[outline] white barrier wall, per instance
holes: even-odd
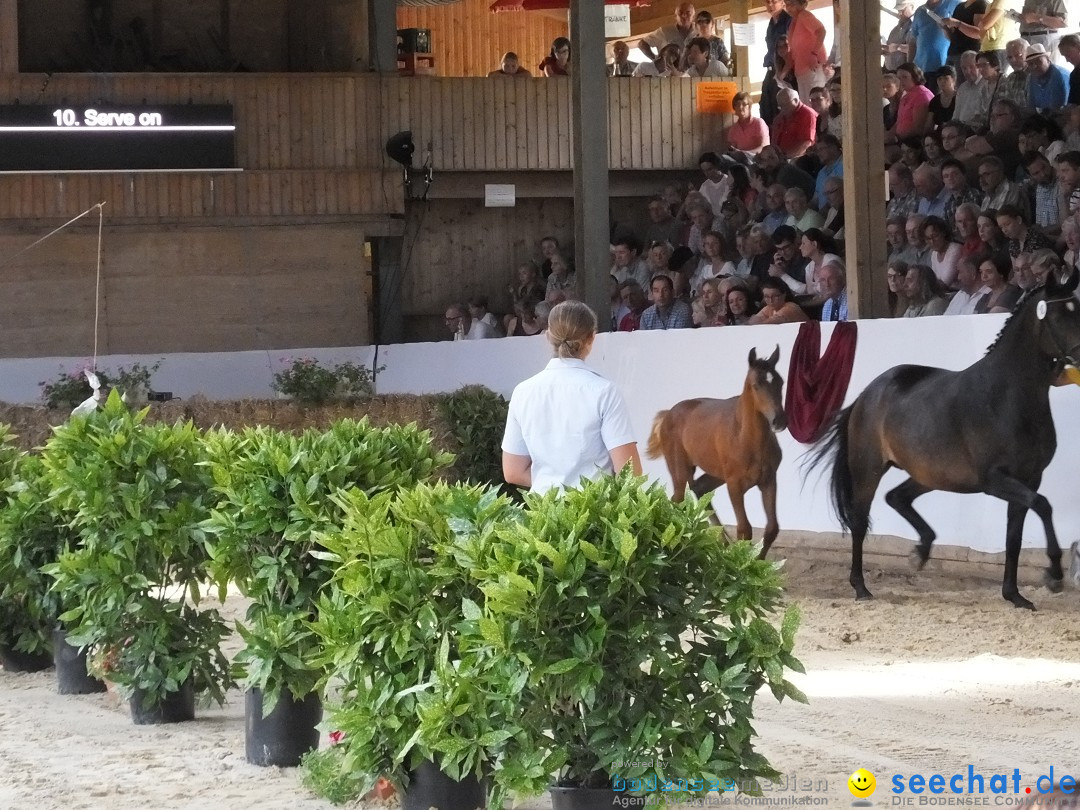
[[[780,369],[785,379],[798,324],[600,335],[588,363],[617,383],[626,398],[642,449],[656,412],[686,398],[738,396],[742,388],[751,347],[766,357],[777,344],[781,349]],[[517,383],[540,370],[551,356],[545,338],[544,337],[384,346],[378,351],[380,393],[430,393],[454,390],[464,384],[481,383],[508,397]],[[980,316],[860,321],[854,367],[846,403],[850,403],[875,376],[894,365],[913,362],[959,370],[978,359],[1000,330],[1006,316]],[[351,349],[166,356],[155,378],[155,387],[185,398],[199,392],[220,399],[269,396],[272,371],[282,368],[286,356],[305,356],[332,363],[347,359],[372,364],[374,347]],[[1071,386],[1050,391],[1060,447],[1040,489],[1055,507],[1055,525],[1065,546],[1080,535],[1080,388]],[[1004,550],[1005,504],[985,496],[931,493],[917,500],[916,506],[938,533],[939,542],[991,552]],[[818,474],[806,480],[798,462],[807,449],[784,432],[779,438],[785,456],[779,472],[778,512],[781,529],[836,532],[839,527],[830,509],[825,478]],[[86,361],[54,359],[0,360],[0,401],[28,402],[38,398],[38,381],[55,376],[61,364],[70,369]],[[883,501],[884,492],[904,479],[895,469],[884,478],[872,511],[873,532],[915,538],[912,528]],[[1025,530],[1025,545],[1044,547],[1041,523],[1030,515]],[[756,490],[746,498],[750,520],[759,530],[765,521]],[[733,514],[724,489],[715,498],[722,519],[733,524]],[[110,357],[98,362],[106,368],[159,358]],[[662,461],[645,461],[646,473],[670,482]],[[833,325],[822,323],[822,351],[827,348]]]

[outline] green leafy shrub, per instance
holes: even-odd
[[[50,409],[61,408],[72,408],[90,397],[93,391],[82,369],[70,373],[61,369],[60,375],[52,380],[40,382],[42,402]],[[136,362],[129,367],[121,366],[113,372],[101,368],[95,372],[104,390],[117,387],[121,392],[150,391],[153,374],[160,368],[161,360],[148,367]]]
[[[293,358],[286,368],[273,374],[272,389],[303,404],[321,405],[334,401],[351,402],[369,399],[375,394],[373,375],[376,371],[348,361],[329,368],[321,365],[314,358]]]
[[[498,486],[503,486],[501,443],[507,419],[508,403],[505,398],[483,386],[471,385],[439,397],[440,410],[450,427],[456,444],[455,453],[457,459],[453,468],[461,480]]]
[[[502,527],[477,565],[486,597],[479,621],[461,626],[463,646],[475,653],[498,654],[523,662],[528,674],[521,725],[529,730],[528,758],[508,761],[502,771],[503,783],[525,794],[541,791],[548,777],[537,761],[561,762],[560,784],[603,787],[616,775],[626,779],[656,775],[657,793],[669,801],[687,799],[692,792],[660,790],[664,778],[731,780],[744,786],[779,775],[753,747],[753,703],[760,686],[767,685],[776,698],[806,699],[784,676],[785,669],[803,670],[792,654],[798,615],[791,607],[777,627],[772,623],[781,603],[781,581],[773,563],[757,559],[757,550],[748,543],[729,543],[708,522],[705,502],[672,503],[661,485],[647,488],[625,471],[562,494],[527,495],[523,521]],[[652,762],[650,767],[619,767],[620,762]]]
[[[209,485],[201,436],[191,423],[145,424],[147,410],[130,413],[115,389],[101,409],[57,427],[41,457],[55,506],[71,515],[79,534],[79,547],[70,548],[44,570],[54,578],[56,592],[68,609],[58,618],[68,627],[70,644],[93,648],[100,672],[118,685],[126,696],[136,689],[144,690],[146,703],[153,706],[191,677],[196,689],[221,703],[231,678],[219,643],[228,632],[216,609],[200,610],[200,583],[206,579],[208,558],[200,523],[208,515],[205,501]]]
[[[266,428],[249,428],[237,434],[219,432],[206,435],[216,504],[202,528],[217,539],[212,548],[214,577],[222,589],[231,580],[252,600],[245,625],[238,627],[246,646],[237,658],[235,674],[246,688],[262,690],[264,713],[272,712],[284,689],[300,700],[313,691],[324,672],[312,659],[318,644],[305,622],[313,618],[317,596],[329,580],[335,567],[318,552],[317,537],[340,528],[345,517],[336,495],[351,488],[366,493],[392,492],[427,479],[451,462],[452,456],[434,450],[429,433],[413,426],[377,428],[365,421],[342,420],[326,430],[309,430],[298,436]]]

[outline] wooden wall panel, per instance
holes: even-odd
[[[437,75],[456,77],[468,76],[477,77],[486,76],[490,71],[499,69],[502,55],[509,50],[518,53],[523,66],[535,76],[540,62],[549,53],[552,41],[558,36],[568,36],[568,23],[564,12],[512,12],[492,13],[489,8],[493,0],[463,0],[458,3],[434,7],[417,7],[399,6],[397,16],[398,28],[426,28],[431,30],[433,53]]]
[[[305,227],[198,227],[157,229],[107,228],[103,239],[103,303],[99,350],[101,354],[259,350],[277,350],[294,347],[363,345],[370,340],[369,305],[364,293],[370,261],[364,257],[363,232],[350,224]],[[0,357],[87,356],[92,352],[97,224],[66,231],[5,265],[0,272]],[[33,239],[27,234],[0,234],[0,252],[10,257]]]

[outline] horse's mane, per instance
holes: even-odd
[[[1024,291],[1014,306],[1008,318],[995,338],[986,350],[984,354],[989,355],[999,344],[1006,333],[1014,323],[1018,320],[1016,316],[1020,313],[1029,300],[1038,292],[1046,287],[1045,281]]]

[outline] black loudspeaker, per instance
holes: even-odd
[[[386,143],[386,151],[389,157],[396,162],[406,167],[412,166],[415,145],[413,142],[411,131],[403,131],[392,136]]]

